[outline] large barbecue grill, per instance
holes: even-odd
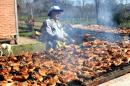
[[[98,40],[96,38],[96,40],[84,42],[84,44],[82,45],[83,48],[80,47],[82,46],[72,44],[73,45],[67,45],[61,48],[57,49],[51,49],[47,51],[34,53],[24,53],[23,55],[7,57],[0,57],[0,83],[2,86],[5,84],[16,86],[30,85],[51,86],[51,85],[56,86],[95,86],[102,83],[114,78],[118,77],[127,73],[130,72],[130,63],[129,65],[130,59],[130,44],[126,44],[124,47],[124,43],[111,43],[106,41]]]
[[[62,47],[57,49],[51,49],[47,51],[31,53],[29,51],[25,53],[18,55],[18,53],[14,56],[9,56],[11,57],[4,56],[0,57],[0,86],[96,86],[100,84],[130,72],[130,50],[129,35],[130,29],[126,29],[129,31],[122,30],[118,30],[119,34],[116,30],[112,30],[105,29],[101,27],[101,28],[97,25],[91,25],[87,27],[88,29],[83,28],[81,29],[78,28],[73,30],[74,29],[69,26],[66,27],[67,33],[69,33],[71,39],[71,37],[75,40],[74,44],[69,44],[73,41],[72,40],[68,40],[68,45]],[[12,44],[17,43],[17,21],[16,10],[14,4],[16,5],[16,0],[1,0],[0,3],[0,12],[1,10],[0,19],[1,24],[0,27],[1,30],[0,35],[0,41],[2,41],[2,43],[7,42]],[[109,16],[105,14],[105,12],[109,12],[110,11],[105,9],[106,11],[104,12],[103,16],[103,20],[107,19],[107,21],[103,23],[109,23]],[[98,16],[100,17],[102,13],[98,13],[99,9],[100,6],[96,6],[97,15],[97,19],[98,21]],[[74,12],[71,14],[68,10],[68,13],[72,15]],[[98,5],[98,2],[96,2],[96,5]],[[21,49],[21,46],[17,48]],[[29,49],[30,47],[27,49],[25,49],[25,51]],[[33,15],[33,12],[30,13]],[[81,6],[78,6],[75,8],[79,7]],[[38,48],[34,46],[36,49]],[[33,51],[32,46],[31,49]],[[12,9],[9,8],[14,8]],[[32,12],[32,7],[31,10]],[[104,10],[103,8],[102,11]],[[8,15],[5,14],[10,14]],[[124,40],[123,42],[121,41]]]

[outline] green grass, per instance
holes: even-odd
[[[19,35],[22,37],[30,37],[34,34],[31,32],[19,32]]]
[[[48,18],[46,17],[34,17],[34,20],[37,22],[42,22],[46,19]],[[18,16],[18,20],[20,20],[24,21],[28,19],[28,16],[26,15],[27,16],[23,15],[22,16]]]
[[[61,22],[63,22],[64,24],[68,23],[66,24],[80,24],[84,25],[95,24],[96,23],[95,19],[90,19],[78,18],[70,18],[66,19],[62,19]]]
[[[64,24],[78,24],[87,25],[96,24],[96,20],[91,18],[85,19],[87,18],[63,18],[65,19],[61,19],[61,22]],[[41,27],[43,21],[44,21],[48,18],[46,17],[34,17],[35,21],[35,27],[33,28],[38,29]],[[122,27],[130,28],[130,21],[124,21],[119,25],[117,26]],[[26,15],[21,15],[23,16],[19,16],[19,21],[25,21],[26,20],[28,16]],[[33,33],[28,32],[30,33],[28,33],[20,32],[21,37],[22,36],[26,36],[24,37],[29,36]],[[26,28],[27,27],[25,23],[19,23],[19,27],[23,27],[25,30]]]
[[[23,26],[19,26],[19,35],[22,37],[30,37],[34,35],[34,32],[38,30],[39,29],[33,28],[35,29],[31,32],[30,33],[27,29],[27,27]]]
[[[31,53],[38,52],[43,52],[45,49],[45,45],[43,43],[39,42],[40,43],[30,44],[16,45],[15,44],[12,48],[14,55],[16,55],[16,56],[26,52],[33,52]]]
[[[62,21],[60,22],[67,23],[71,24],[69,23],[74,24],[85,24],[83,25],[94,24],[95,23],[95,19],[90,18],[92,19],[88,18],[89,19],[85,18],[65,18],[60,20]],[[41,22],[41,23],[47,19],[47,17],[38,16],[34,16],[35,23],[36,22]],[[24,21],[29,17],[27,15],[23,15],[18,17],[19,21]]]

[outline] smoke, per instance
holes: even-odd
[[[73,8],[67,9],[64,8],[64,12],[62,13],[60,18],[62,22],[63,20],[63,23],[68,23],[66,24],[74,23],[78,20],[75,20],[78,18],[75,18],[76,13],[77,15],[78,10],[77,9],[72,7]],[[73,9],[73,13],[72,11]]]
[[[42,15],[42,16],[47,17],[47,15],[45,16],[45,13],[46,15],[48,10],[52,5],[52,3],[59,5],[60,7],[64,9],[64,11],[61,15],[61,18],[62,22],[68,23],[71,24],[75,23],[76,24],[83,24],[83,23],[87,25],[88,23],[91,24],[93,24],[89,21],[94,18],[95,18],[95,14],[94,16],[95,13],[96,15],[95,6],[96,8],[95,3],[94,1],[96,0],[92,0],[92,2],[85,2],[88,0],[81,0],[79,1],[84,1],[84,3],[79,5],[79,3],[78,2],[73,5],[73,3],[68,0],[63,0],[64,1],[63,3],[61,2],[62,0],[51,0],[50,1],[49,3],[48,0],[25,0],[27,1],[23,2],[23,6],[27,6],[24,4],[28,3],[32,3],[34,7],[34,14],[37,14],[38,16]],[[100,1],[98,11],[99,9],[98,14],[100,24],[106,25],[108,26],[112,26],[114,25],[113,18],[114,11],[112,10],[116,7],[117,3],[116,0],[98,0]],[[82,42],[83,34],[87,33],[87,32],[79,30],[74,29],[69,25],[64,25],[64,29],[67,34],[68,32],[68,37],[67,44],[76,43],[76,44],[80,44]],[[104,39],[111,39],[115,40],[112,38],[115,36],[111,35],[107,35],[106,33],[101,36],[106,38]],[[84,19],[84,21],[80,20],[78,19]],[[74,0],[73,0],[73,1],[77,2]],[[60,1],[60,3],[57,2]],[[43,38],[42,36],[41,39]]]
[[[109,26],[113,26],[115,23],[113,21],[114,10],[117,5],[118,2],[115,0],[100,0],[99,5],[99,10],[98,8],[99,11],[98,16],[99,20],[99,24],[101,24]]]
[[[35,0],[23,0],[27,3],[31,3]]]
[[[69,8],[65,8],[64,6],[63,10],[64,8],[64,13],[63,13],[61,18],[62,18],[63,21],[66,20],[72,21],[69,23],[83,24],[83,23],[87,25],[88,24],[92,24],[94,23],[90,21],[90,20],[94,21],[94,17],[96,19],[97,14],[98,16],[98,24],[106,25],[109,26],[113,26],[115,23],[113,21],[114,10],[118,4],[119,2],[117,0],[93,0],[90,2],[89,0],[89,2],[85,0],[77,0],[75,1],[73,1],[74,5],[73,5],[71,1],[70,4],[71,5],[67,7]],[[98,3],[97,4],[100,6],[96,7],[96,5],[96,1],[100,2]],[[97,13],[95,9],[98,9],[98,11]],[[78,4],[79,1],[83,3],[80,3]],[[77,2],[77,5],[76,3]],[[84,20],[86,21],[83,21]]]

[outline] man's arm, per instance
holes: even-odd
[[[36,33],[35,34],[38,36],[40,36],[42,34],[42,30],[43,30],[45,26],[45,22],[43,22],[43,23],[39,30],[34,32]]]
[[[56,29],[51,27],[53,26],[51,26],[50,22],[46,21],[45,26],[46,31],[49,35],[54,36],[56,35],[55,30]]]
[[[54,31],[55,31],[55,29],[51,27],[51,25],[49,21],[46,20],[45,22],[44,21],[40,29],[40,31],[38,32],[36,31],[36,34],[40,35],[39,34],[41,35],[42,33],[44,33],[44,32],[50,35],[50,36],[55,36],[56,35]],[[40,33],[39,33],[40,32]]]

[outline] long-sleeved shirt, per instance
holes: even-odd
[[[61,24],[58,20],[51,19],[47,19],[43,24],[42,28],[41,29],[42,34],[42,38],[48,40],[61,40],[65,38],[66,35],[67,37],[67,34],[65,33]]]

